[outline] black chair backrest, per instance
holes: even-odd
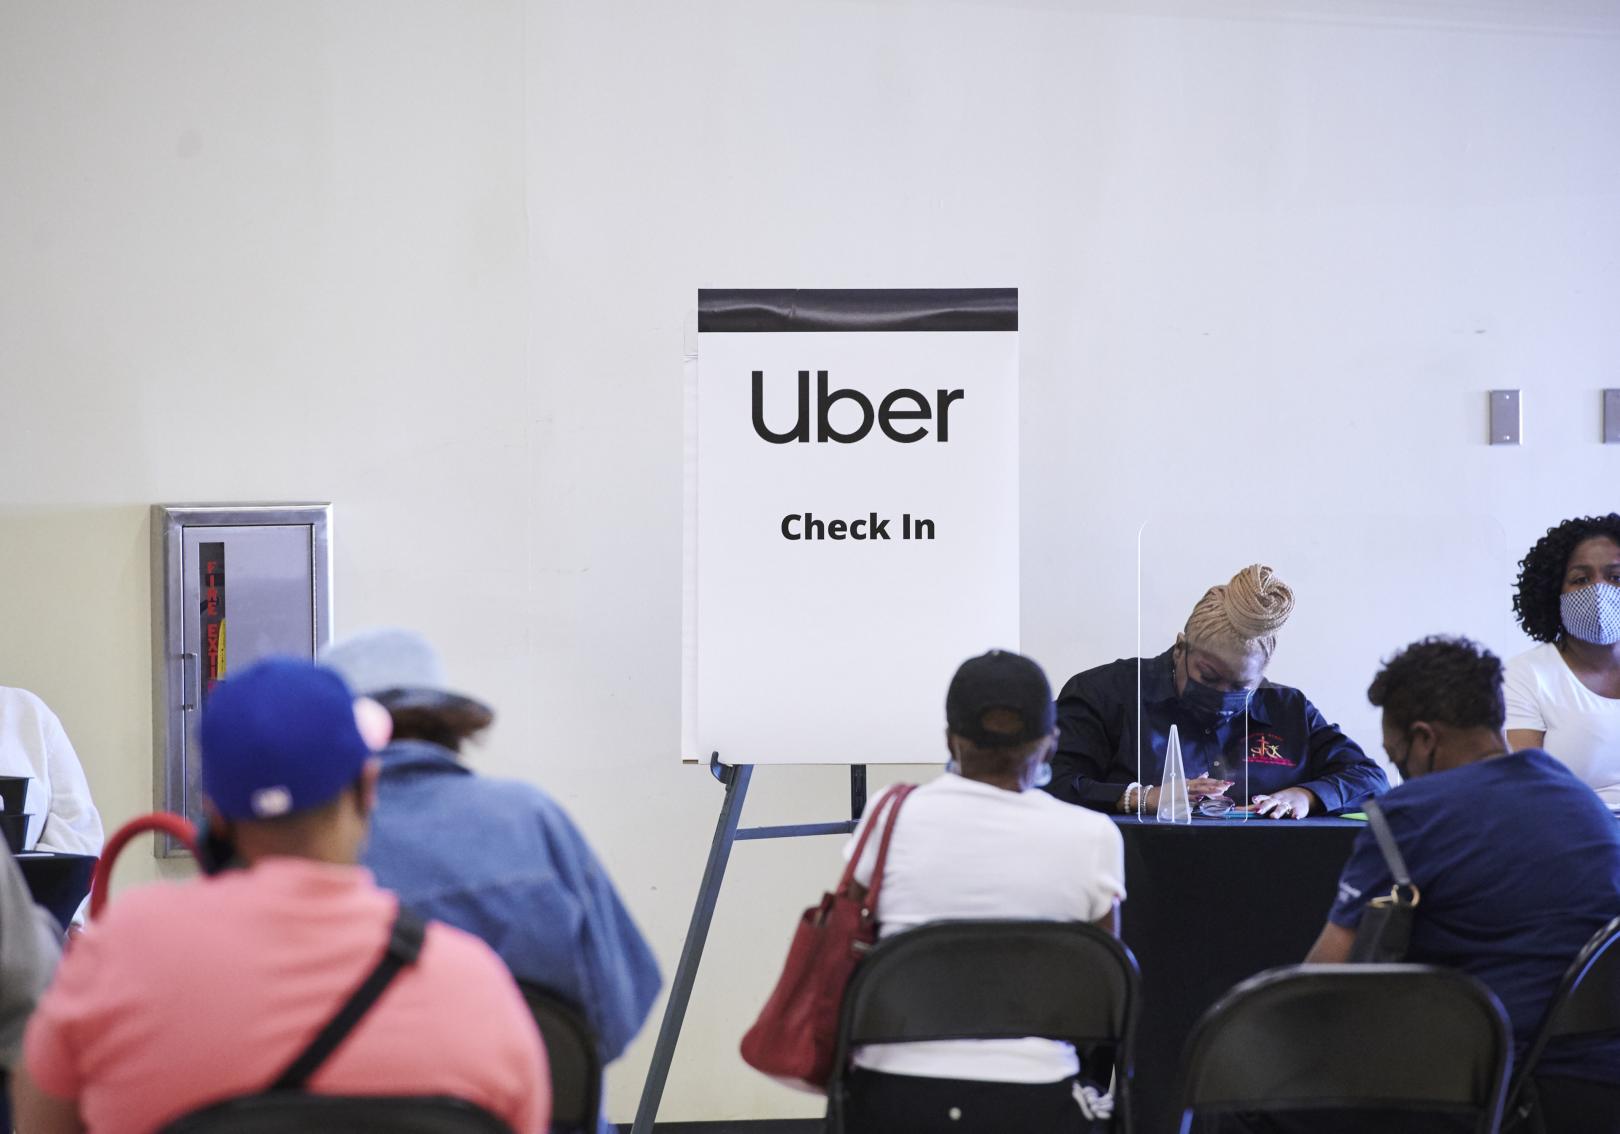
[[[1181,1101],[1182,1130],[1189,1130],[1194,1113],[1341,1108],[1440,1110],[1474,1113],[1479,1132],[1495,1131],[1502,1112],[1512,1032],[1495,996],[1475,979],[1457,972],[1426,965],[1300,965],[1270,970],[1238,985],[1207,1012],[1192,1033],[1184,1065]]]
[[[844,997],[833,1080],[829,1092],[835,1129],[842,1123],[843,1075],[855,1046],[929,1040],[1041,1037],[1083,1045],[1108,1045],[1115,1048],[1115,1129],[1130,1130],[1129,1082],[1140,979],[1135,959],[1120,940],[1091,924],[1017,921],[961,921],[931,923],[882,940],[855,971]]]
[[[597,1131],[601,1099],[603,1070],[598,1043],[583,1013],[571,1002],[543,986],[520,979],[518,984],[538,1026],[546,1048],[552,1085],[552,1131],[577,1131],[593,1134]]]
[[[228,1100],[183,1117],[164,1127],[161,1134],[390,1134],[512,1134],[511,1128],[489,1111],[463,1100],[436,1096],[409,1097],[334,1096],[288,1091],[265,1093]]]
[[[1566,971],[1555,994],[1549,1004],[1538,1032],[1515,1070],[1509,1110],[1515,1109],[1549,1042],[1555,1039],[1584,1034],[1620,1030],[1620,946],[1620,918],[1616,918],[1601,929],[1585,944]]]
[[[1620,918],[1616,918],[1597,933],[1582,949],[1567,971],[1551,1004],[1542,1029],[1547,1039],[1620,1029],[1620,948],[1615,947],[1620,941]]]

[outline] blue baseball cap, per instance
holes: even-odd
[[[371,753],[357,726],[352,694],[341,676],[331,670],[295,658],[271,658],[256,663],[218,684],[204,706],[199,727],[203,790],[223,817],[234,820],[270,819],[318,807],[336,797],[357,779]]]

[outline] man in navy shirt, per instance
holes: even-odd
[[[1420,896],[1407,960],[1453,967],[1481,979],[1499,998],[1510,1020],[1519,1052],[1532,1039],[1565,970],[1584,944],[1620,910],[1620,835],[1614,818],[1593,791],[1558,761],[1536,748],[1509,754],[1503,730],[1502,666],[1497,657],[1465,638],[1427,638],[1403,650],[1378,673],[1369,690],[1370,702],[1383,709],[1384,748],[1407,781],[1379,801]],[[1538,1079],[1551,1131],[1614,1130],[1620,1096],[1597,1084],[1620,1084],[1620,1035],[1550,1043],[1542,1059]],[[1370,830],[1359,836],[1341,878],[1338,896],[1308,962],[1335,963],[1346,960],[1367,901],[1389,893],[1394,883]]]
[[[1262,679],[1276,645],[1276,634],[1293,610],[1293,592],[1268,568],[1257,564],[1244,568],[1228,584],[1211,588],[1199,602],[1172,650],[1151,659],[1124,659],[1079,674],[1067,681],[1058,698],[1059,743],[1048,792],[1065,801],[1120,813],[1155,812],[1171,726],[1178,729],[1190,796],[1195,800],[1232,793],[1238,805],[1253,805],[1260,816],[1288,818],[1346,810],[1389,787],[1384,771],[1312,705],[1302,692]]]

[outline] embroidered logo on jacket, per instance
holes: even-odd
[[[1259,733],[1249,736],[1247,762],[1291,767],[1296,765],[1297,761],[1287,758],[1282,751],[1282,737],[1269,733]]]

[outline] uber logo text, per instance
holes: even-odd
[[[938,389],[932,406],[922,392],[908,388],[897,389],[884,396],[875,411],[871,401],[859,391],[851,389],[829,390],[828,371],[817,370],[816,441],[849,444],[861,441],[871,432],[874,422],[890,440],[905,444],[921,441],[929,434],[925,424],[902,430],[896,426],[900,422],[937,420],[937,441],[944,444],[949,438],[949,411],[952,404],[965,399],[965,391]],[[810,384],[808,370],[798,370],[797,415],[792,429],[786,432],[773,431],[765,424],[763,371],[753,370],[752,375],[752,420],[755,431],[763,439],[773,444],[808,443],[811,439]],[[829,410],[840,401],[853,402],[861,415],[859,427],[847,432],[838,430],[830,423]]]

